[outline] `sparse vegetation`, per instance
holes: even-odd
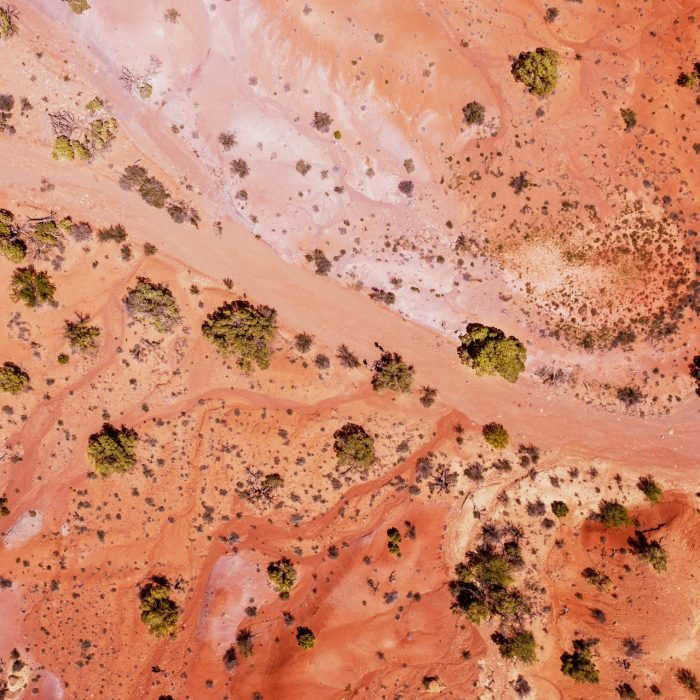
[[[4,39],[8,39],[17,34],[18,29],[17,26],[18,14],[14,7],[6,4],[7,5],[0,6],[0,38]]]
[[[435,401],[438,393],[437,389],[428,386],[424,386],[421,390],[420,401],[423,406],[427,408],[431,407]]]
[[[551,508],[552,512],[556,517],[561,518],[565,517],[569,514],[569,509],[566,503],[560,500],[556,500],[551,503]]]
[[[333,120],[329,114],[324,112],[315,112],[314,115],[312,124],[314,128],[318,131],[322,133],[328,133],[332,124]]]
[[[516,382],[519,375],[525,368],[526,350],[523,344],[513,336],[507,337],[501,330],[478,323],[469,323],[466,328],[466,333],[460,336],[461,345],[458,349],[458,353],[463,363],[474,369],[477,375],[499,375],[511,383]]]
[[[483,437],[489,445],[495,449],[505,449],[509,443],[509,435],[506,429],[501,424],[493,422],[483,426],[482,431]]]
[[[158,637],[175,636],[179,613],[177,605],[170,597],[171,585],[165,577],[159,576],[153,576],[150,581],[140,590],[140,600],[141,620],[148,628],[150,633]]]
[[[136,190],[140,195],[144,201],[152,207],[162,209],[166,204],[171,196],[161,181],[152,176],[149,176],[147,170],[142,166],[134,164],[126,167],[119,181],[120,186],[127,191],[131,191]]]
[[[637,117],[635,112],[631,109],[627,108],[620,109],[620,112],[623,120],[627,131],[632,130],[637,124]]]
[[[394,527],[392,527],[387,530],[387,548],[390,553],[395,556],[400,557],[401,555],[401,551],[400,546],[402,541],[402,537],[398,529]]]
[[[600,591],[604,591],[608,590],[612,583],[611,579],[606,575],[601,573],[590,567],[586,567],[582,572],[582,575],[585,580]]]
[[[322,250],[318,248],[305,256],[306,260],[315,264],[315,273],[322,276],[326,276],[330,271],[332,266],[330,261]]]
[[[311,628],[301,626],[297,628],[296,638],[298,644],[302,649],[309,650],[315,646],[316,640],[315,636]]]
[[[694,673],[689,668],[679,668],[676,673],[676,678],[679,683],[695,697],[700,698],[700,683]]]
[[[100,432],[92,434],[89,438],[87,450],[88,458],[93,468],[101,477],[107,477],[115,473],[124,473],[130,470],[136,463],[135,447],[138,441],[138,435],[136,431],[123,426],[118,429],[108,423],[104,423]]]
[[[38,271],[31,265],[27,267],[15,269],[11,279],[11,296],[14,301],[21,301],[30,307],[36,307],[48,302],[52,302],[56,288],[47,272],[43,271]]]
[[[615,529],[627,526],[632,522],[625,506],[615,500],[609,501],[604,499],[600,504],[598,514],[598,518],[606,528]]]
[[[667,554],[665,550],[657,540],[650,540],[640,531],[636,531],[634,538],[630,537],[628,543],[635,554],[648,563],[658,572],[667,570]]]
[[[527,610],[527,606],[519,591],[513,585],[512,569],[522,565],[522,557],[516,540],[505,542],[500,553],[491,545],[483,545],[475,550],[467,552],[465,562],[458,564],[455,569],[456,577],[450,584],[450,591],[455,600],[452,606],[453,611],[464,615],[477,625],[495,615],[507,620]]]
[[[290,591],[294,585],[297,577],[297,572],[289,558],[284,557],[276,562],[270,562],[267,568],[268,577],[279,594],[281,599],[288,599]]]
[[[336,356],[343,366],[349,369],[355,369],[360,366],[360,362],[358,358],[345,344],[341,344],[338,348]]]
[[[30,378],[27,372],[12,362],[6,361],[0,368],[0,391],[16,395],[28,387]]]
[[[110,242],[123,243],[127,238],[127,234],[125,229],[121,224],[117,224],[98,230],[97,235],[97,239],[101,242]]]
[[[506,636],[500,633],[495,633],[492,638],[499,648],[499,651],[502,657],[527,664],[531,664],[535,662],[537,658],[537,648],[534,636],[529,630],[518,630]]]
[[[254,363],[263,370],[269,366],[272,351],[271,343],[276,331],[276,310],[266,306],[254,306],[242,299],[223,304],[210,314],[202,325],[202,331],[205,338],[214,344],[223,356],[235,355],[239,368],[249,371]]]
[[[556,87],[559,77],[558,68],[560,60],[557,52],[551,49],[539,47],[533,51],[521,52],[517,59],[512,63],[511,71],[516,80],[523,83],[531,93],[541,96],[552,92]]]
[[[638,388],[631,386],[617,388],[616,394],[619,401],[623,403],[626,407],[630,408],[640,403],[643,397],[642,393]]]
[[[372,386],[375,391],[381,392],[386,390],[407,393],[411,391],[413,380],[414,368],[403,361],[400,355],[396,353],[384,352],[380,358],[374,365],[374,374],[372,380]]]
[[[295,347],[298,352],[305,353],[309,351],[312,346],[313,342],[313,337],[307,333],[303,332],[295,335]]]
[[[463,107],[464,120],[467,124],[474,125],[483,125],[485,118],[485,107],[478,102],[472,101]]]
[[[377,288],[373,288],[371,293],[369,294],[370,298],[376,301],[379,301],[388,305],[394,305],[396,298],[394,292],[388,291],[381,289]]]
[[[99,327],[89,324],[89,316],[83,316],[79,315],[77,321],[65,321],[65,337],[69,342],[72,349],[82,352],[86,352],[96,348],[101,334]]]
[[[224,150],[224,151],[228,151],[237,145],[237,141],[236,137],[234,133],[229,131],[230,132],[221,132],[218,137],[218,141]]]
[[[646,476],[640,477],[637,483],[637,487],[651,503],[658,503],[662,493],[662,489],[650,474]]]
[[[571,653],[566,652],[560,657],[562,662],[561,668],[561,672],[565,675],[569,676],[579,683],[584,683],[597,684],[599,681],[599,674],[596,666],[592,659],[589,643],[581,639],[576,639],[573,643],[574,651]]]
[[[0,497],[0,517],[4,517],[9,516],[11,511],[8,506],[8,501],[7,497],[3,496],[4,497]]]
[[[124,299],[124,303],[129,314],[137,321],[153,328],[161,333],[171,332],[181,320],[180,311],[171,291],[166,285],[153,282],[147,278],[139,277],[136,286],[128,291],[127,295]]]
[[[700,354],[693,358],[689,368],[689,372],[691,377],[696,383],[696,394],[700,397]]]
[[[352,423],[347,423],[334,433],[334,450],[337,456],[339,467],[347,466],[363,470],[367,470],[375,460],[374,440],[362,426]]]

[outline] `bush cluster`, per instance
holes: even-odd
[[[505,449],[509,443],[509,435],[504,426],[499,423],[492,422],[483,426],[482,431],[483,437],[489,445],[495,449]]]
[[[615,529],[627,526],[632,522],[625,506],[614,500],[610,501],[602,500],[599,506],[598,516],[600,520],[606,528],[611,528]]]
[[[11,279],[11,295],[13,300],[23,302],[30,307],[36,307],[53,300],[56,288],[47,272],[43,271],[38,271],[32,265],[22,268],[17,268],[14,272]]]
[[[14,214],[8,210],[0,209],[0,253],[11,262],[16,264],[22,261],[26,255],[27,245],[20,237],[18,228],[14,224]]]
[[[461,345],[458,349],[459,356],[464,364],[474,369],[477,375],[500,375],[511,383],[516,382],[519,375],[525,368],[526,350],[523,344],[513,336],[507,337],[501,330],[478,323],[469,323],[466,328],[466,333],[460,336]]]
[[[136,462],[135,448],[138,441],[138,435],[136,431],[123,426],[119,429],[106,422],[100,432],[92,434],[89,438],[87,451],[89,460],[93,468],[100,476],[107,477],[114,473],[125,473],[134,466]]]
[[[145,277],[138,277],[136,286],[128,291],[124,303],[129,314],[139,322],[152,327],[162,333],[171,332],[181,320],[180,310],[169,288],[163,284],[155,283]]]
[[[150,582],[143,587],[140,592],[140,602],[141,620],[148,628],[150,633],[158,637],[175,636],[179,613],[177,604],[170,598],[171,586],[168,580],[161,576],[153,576]]]
[[[337,456],[339,467],[348,466],[363,470],[367,470],[375,460],[374,440],[362,426],[352,423],[347,423],[334,433],[334,450]]]
[[[28,373],[12,362],[6,361],[0,368],[0,391],[12,394],[17,394],[25,389],[29,384],[30,379]]]
[[[558,68],[560,60],[557,52],[551,49],[539,47],[533,51],[521,52],[512,64],[511,71],[516,80],[523,83],[531,93],[538,95],[546,95],[555,89],[559,77]]]
[[[313,631],[307,627],[299,626],[297,629],[296,637],[298,645],[303,649],[308,650],[312,649],[315,645],[316,640]]]
[[[99,327],[89,324],[89,316],[79,316],[77,321],[65,321],[65,337],[69,342],[72,349],[82,352],[90,351],[96,348],[101,334]]]
[[[565,652],[560,658],[562,663],[561,668],[562,673],[573,678],[576,682],[596,684],[599,682],[599,674],[596,666],[592,659],[589,643],[581,639],[577,639],[573,641],[574,653]]]
[[[269,562],[267,569],[268,577],[278,592],[281,599],[285,599],[289,598],[289,593],[293,586],[297,577],[297,573],[292,563],[288,558],[285,557],[275,562]]]
[[[396,353],[384,352],[380,358],[374,365],[374,373],[371,383],[374,390],[380,392],[387,390],[405,393],[410,393],[413,381],[414,368],[401,360],[401,356]]]
[[[266,306],[254,306],[245,300],[237,300],[224,304],[208,315],[207,319],[202,325],[202,331],[205,338],[214,344],[223,356],[235,355],[239,368],[249,371],[254,363],[262,369],[268,369],[272,352],[271,343],[276,331],[276,310]]]

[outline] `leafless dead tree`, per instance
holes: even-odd
[[[79,127],[74,116],[71,112],[62,109],[56,112],[50,113],[49,115],[52,131],[56,137],[61,137],[71,138],[74,131]]]

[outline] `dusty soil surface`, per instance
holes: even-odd
[[[36,0],[15,5],[17,34],[0,41],[3,65],[0,81],[0,209],[11,210],[28,255],[20,264],[0,256],[0,361],[18,364],[31,378],[23,392],[0,394],[0,492],[10,513],[0,516],[0,698],[415,698],[618,698],[628,684],[638,698],[694,696],[677,681],[679,668],[700,675],[698,566],[700,530],[700,402],[687,366],[699,352],[698,90],[675,83],[697,61],[699,11],[688,2],[622,3],[562,2],[554,15],[540,2],[358,2],[239,0],[98,3],[78,14],[64,0]],[[526,605],[507,626],[495,616],[479,625],[452,611],[451,582],[467,551],[517,540],[522,559],[512,575]],[[218,305],[241,297],[277,310],[271,367],[244,372],[203,338],[201,324]],[[524,341],[529,359],[517,383],[475,375],[457,357],[457,336],[471,320],[496,326]],[[137,430],[136,464],[129,472],[98,478],[87,460],[88,439],[106,422]],[[169,286],[183,317],[171,333],[161,333],[131,318],[123,299],[141,277]],[[74,138],[93,132],[89,101],[101,99],[99,117],[118,120],[113,141],[89,160],[54,160],[51,150],[67,118]],[[559,84],[547,98],[531,95],[509,72],[513,56],[542,45],[560,54]],[[179,615],[173,636],[154,637],[140,618],[140,592],[153,576],[167,577]],[[333,433],[349,421],[363,426],[374,439],[376,459],[366,472],[337,465]],[[383,350],[399,352],[415,371],[411,393],[373,392],[371,367]],[[8,292],[14,271],[30,264],[51,274],[55,302],[29,309]],[[119,184],[127,165],[142,165],[170,193],[166,206],[155,207]],[[537,659],[529,664],[502,658],[492,635],[515,627],[533,632]],[[560,657],[585,639],[600,675],[597,685],[580,683],[562,673]],[[96,349],[72,351],[63,328],[80,313],[101,330]],[[287,600],[278,596],[266,568],[286,556],[298,574]],[[603,499],[624,503],[631,519],[619,529],[606,528],[596,514]],[[668,566],[658,572],[634,550],[639,533],[663,546]],[[495,420],[510,432],[509,446],[498,451],[484,442],[482,427]],[[59,228],[56,240],[39,239],[36,223],[67,218],[92,229]],[[636,485],[651,474],[663,490],[658,503],[647,500]],[[475,100],[485,107],[482,125],[466,124],[462,107]],[[296,644],[300,625],[315,632],[312,650]],[[122,224],[124,240],[102,240],[97,231]],[[282,486],[261,495],[260,480],[274,472]],[[387,549],[389,528],[401,533],[400,557]],[[337,355],[344,343],[360,363],[348,368]],[[236,637],[248,629],[253,653],[244,655]],[[588,567],[610,580],[596,587],[582,573]],[[620,110],[634,109],[637,124],[627,130]],[[438,391],[430,406],[419,401],[425,386]],[[569,515],[554,517],[553,501],[566,502]],[[311,335],[311,349],[299,350],[296,335]],[[237,663],[224,663],[233,646]]]

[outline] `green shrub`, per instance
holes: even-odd
[[[561,668],[561,672],[565,675],[569,676],[579,683],[586,683],[597,684],[599,681],[599,675],[598,670],[593,661],[591,652],[589,646],[584,640],[576,639],[573,643],[574,649],[573,653],[564,652],[560,658],[562,663]]]
[[[8,501],[7,497],[0,497],[0,516],[3,517],[10,515],[10,510],[8,506]]]
[[[509,435],[506,429],[501,424],[493,422],[483,426],[482,431],[483,437],[489,445],[495,449],[505,449],[509,443]]]
[[[10,210],[0,209],[0,236],[10,236],[12,233],[12,227],[14,223],[14,215]]]
[[[98,327],[89,324],[89,316],[78,316],[78,321],[65,321],[65,337],[69,342],[72,349],[83,352],[95,349],[97,347],[101,332]]]
[[[291,561],[287,558],[283,558],[275,562],[270,562],[267,568],[268,577],[276,589],[279,593],[280,598],[285,599],[289,598],[289,592],[294,585],[297,577],[297,573]]]
[[[535,662],[537,658],[537,650],[535,640],[532,632],[525,630],[521,630],[507,636],[497,633],[492,637],[499,648],[499,652],[503,658],[510,659],[527,664],[531,664]]]
[[[474,125],[483,125],[485,118],[485,107],[474,100],[463,107],[464,120],[467,124]]]
[[[12,362],[6,361],[0,368],[0,391],[13,394],[17,394],[25,389],[29,384],[29,374]]]
[[[590,567],[587,567],[582,571],[582,575],[587,582],[596,587],[599,591],[604,591],[608,590],[612,582],[610,578],[606,575],[601,573]]]
[[[363,470],[367,470],[375,460],[374,439],[367,433],[363,427],[353,423],[347,423],[334,433],[334,450],[338,459],[338,466],[342,467],[346,465]]]
[[[138,435],[136,431],[123,426],[119,429],[105,422],[101,431],[93,434],[89,437],[87,450],[89,461],[96,472],[101,476],[106,477],[114,473],[124,473],[131,469],[136,463],[135,447],[138,441]]]
[[[64,353],[60,353],[57,357],[57,361],[59,365],[64,365],[68,364],[70,359],[68,355]]]
[[[223,356],[235,355],[238,366],[246,371],[251,370],[254,361],[261,369],[268,369],[272,352],[271,343],[276,331],[276,310],[266,306],[254,306],[244,300],[237,300],[224,304],[208,315],[207,320],[202,325],[202,331],[205,338],[214,344]]]
[[[315,636],[313,632],[310,628],[301,626],[297,628],[296,638],[298,645],[303,649],[307,650],[312,649],[315,645]]]
[[[644,533],[636,531],[634,538],[630,537],[628,543],[635,554],[648,563],[658,572],[667,570],[667,553],[658,541],[654,540],[648,540]]]
[[[662,489],[650,474],[644,477],[640,477],[637,483],[637,487],[645,496],[650,502],[654,503],[658,502],[662,493]]]
[[[59,230],[57,224],[52,220],[44,220],[35,224],[34,231],[34,236],[38,242],[46,245],[53,246],[57,245],[59,241]]]
[[[11,262],[15,264],[22,262],[26,255],[27,245],[19,238],[2,237],[0,240],[0,254],[7,258]]]
[[[504,543],[502,552],[498,553],[493,547],[484,545],[467,553],[466,560],[455,567],[456,580],[451,581],[449,587],[455,601],[452,606],[453,612],[463,614],[476,624],[483,622],[495,614],[506,620],[510,619],[527,611],[527,606],[520,593],[513,585],[512,568],[523,564],[517,541]]]
[[[128,291],[124,301],[128,313],[139,322],[152,327],[162,333],[171,332],[181,320],[179,308],[169,288],[162,284],[154,283],[145,277],[138,277],[136,286]]]
[[[17,20],[18,16],[16,10],[10,5],[7,5],[0,7],[0,38],[7,39],[13,36],[17,33]]]
[[[410,393],[413,380],[414,368],[402,361],[401,356],[396,353],[385,352],[374,364],[374,374],[371,382],[373,389],[377,392],[388,390],[405,393]]]
[[[140,590],[140,602],[141,620],[148,628],[150,633],[158,637],[175,636],[179,613],[177,604],[170,597],[171,586],[165,577],[155,576]]]
[[[609,501],[604,500],[600,503],[598,516],[600,520],[606,528],[619,528],[624,527],[630,524],[631,520],[626,508],[616,500]]]
[[[400,543],[401,545],[402,539],[401,534],[397,528],[392,527],[387,530],[387,547],[390,553],[395,556],[401,556]]]
[[[511,71],[516,80],[523,83],[531,93],[538,95],[546,95],[555,89],[559,76],[558,72],[559,56],[555,50],[540,47],[533,51],[521,52],[517,59],[512,64]]]
[[[87,160],[90,154],[86,145],[77,140],[72,140],[65,136],[56,137],[52,151],[52,158],[56,160],[74,160],[77,158],[81,160]]]
[[[54,295],[56,288],[46,271],[38,271],[31,265],[27,267],[15,269],[11,279],[11,295],[13,300],[23,302],[30,307],[37,307],[44,303],[53,301]]]
[[[551,509],[553,514],[559,518],[562,518],[567,516],[569,512],[569,508],[565,502],[556,500],[551,503]]]
[[[458,354],[464,364],[474,369],[477,375],[499,375],[512,383],[516,382],[519,375],[525,368],[526,350],[523,344],[513,336],[507,337],[501,330],[478,323],[469,323],[466,328],[466,333],[460,336],[461,345],[458,349]]]
[[[690,669],[684,668],[679,668],[676,673],[676,680],[689,691],[693,695],[698,698],[700,698],[700,684],[695,675]]]

